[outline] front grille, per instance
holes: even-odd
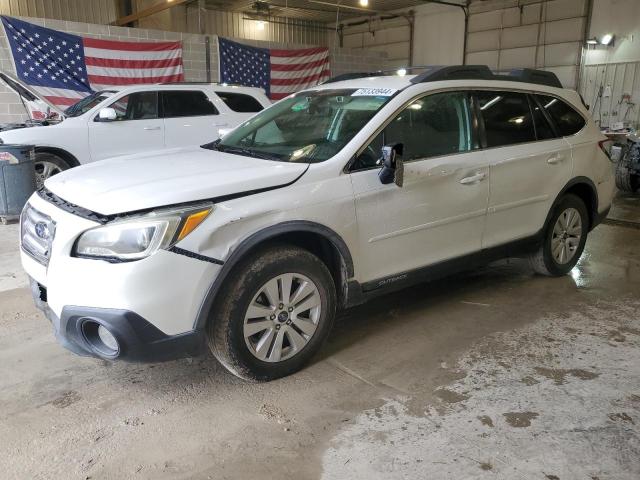
[[[38,211],[29,204],[27,204],[24,209],[21,216],[21,246],[24,251],[42,265],[48,265],[51,251],[51,247],[55,233],[55,222],[48,216]]]

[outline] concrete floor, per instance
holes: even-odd
[[[16,226],[0,227],[0,477],[4,479],[251,479],[470,479],[640,479],[640,229],[617,225],[602,225],[591,234],[581,263],[568,277],[553,279],[533,276],[523,261],[501,262],[486,268],[387,296],[344,314],[321,355],[302,373],[269,384],[249,385],[229,375],[210,357],[153,365],[116,364],[73,356],[55,343],[47,321],[35,310],[16,262]]]

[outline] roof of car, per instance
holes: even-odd
[[[386,76],[383,75],[379,76],[375,76],[352,79],[322,84],[315,87],[312,89],[340,89],[344,88],[349,89],[358,88],[394,89],[399,90],[412,85],[411,80],[416,75],[407,75],[403,76],[397,75],[390,75]]]
[[[119,92],[126,91],[164,90],[174,90],[188,88],[212,88],[218,91],[233,91],[235,90],[248,92],[251,91],[264,93],[264,90],[257,87],[250,87],[238,85],[231,85],[218,83],[202,82],[173,82],[171,83],[164,83],[142,84],[119,86],[105,86],[101,89],[102,91],[111,90]]]

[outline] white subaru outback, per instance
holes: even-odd
[[[53,177],[28,202],[21,219],[22,264],[31,278],[36,304],[46,312],[62,345],[79,354],[102,358],[150,361],[199,354],[207,346],[232,373],[247,379],[268,380],[293,373],[307,363],[328,336],[337,309],[354,306],[377,294],[507,256],[527,256],[536,272],[554,276],[568,273],[580,258],[589,232],[608,214],[614,187],[612,164],[602,148],[604,139],[575,92],[562,89],[555,75],[529,70],[510,77],[494,76],[486,67],[435,67],[418,76],[362,78],[329,83],[295,94],[258,114],[216,142],[179,153],[110,160],[77,168]]]

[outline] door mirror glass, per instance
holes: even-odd
[[[104,107],[106,108],[102,108],[99,112],[99,116],[98,117],[100,121],[113,121],[117,119],[117,114],[114,108],[108,107]]]
[[[382,167],[379,173],[379,179],[382,184],[388,184],[395,182],[397,186],[402,187],[403,185],[404,169],[403,161],[398,157],[402,156],[403,150],[403,144],[401,143],[390,145],[385,145],[382,149],[382,156],[381,161]]]

